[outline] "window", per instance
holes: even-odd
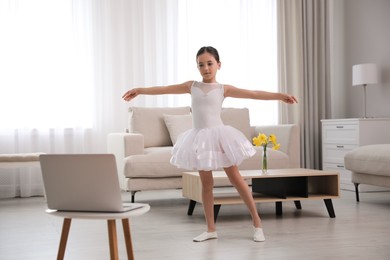
[[[38,128],[61,127],[92,127],[92,105],[90,101],[93,91],[91,84],[91,65],[88,59],[88,50],[85,45],[85,34],[81,31],[83,27],[78,25],[73,18],[72,1],[65,1],[36,0],[32,1],[0,1],[0,31],[2,38],[0,42],[0,70],[1,74],[0,81],[1,90],[0,103],[1,128],[19,128],[23,127]]]
[[[0,0],[0,34],[2,38],[0,42],[0,108],[1,128],[91,128],[95,122],[109,124],[105,117],[111,116],[97,111],[103,107],[112,107],[112,111],[124,110],[122,106],[113,107],[123,87],[114,81],[133,69],[125,64],[145,64],[132,73],[139,75],[144,73],[141,80],[135,84],[172,84],[192,79],[200,80],[195,61],[195,54],[200,47],[207,45],[215,46],[220,53],[222,65],[217,81],[243,88],[277,91],[276,40],[276,2],[272,0],[210,0],[122,1],[107,1],[33,0],[8,1]],[[277,124],[277,102],[233,99],[225,99],[224,107],[246,107],[250,109],[252,124]],[[148,105],[189,105],[189,97],[177,96],[167,96],[158,98],[146,97]],[[102,31],[109,37],[108,30],[125,42],[110,40],[102,41]],[[125,57],[131,61],[118,61],[111,55],[116,55],[121,58]],[[142,53],[137,55],[121,55],[117,53]],[[111,99],[102,98],[103,90]],[[110,14],[102,17],[101,13]],[[101,70],[96,73],[96,66]],[[113,64],[106,61],[114,60]]]

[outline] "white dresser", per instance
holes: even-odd
[[[336,170],[340,172],[340,189],[354,190],[354,187],[351,181],[351,173],[344,168],[344,155],[349,151],[357,147],[365,145],[374,144],[390,143],[390,118],[369,118],[365,119],[361,118],[353,118],[349,119],[335,119],[321,120],[322,126],[322,169],[327,170]],[[361,185],[361,190],[366,191],[383,190],[383,188],[366,185]]]

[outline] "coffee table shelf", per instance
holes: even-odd
[[[281,203],[287,201],[293,201],[298,209],[301,209],[300,200],[318,200],[323,199],[327,208],[330,218],[335,217],[332,201],[335,198],[339,198],[340,192],[339,173],[334,171],[325,171],[297,168],[299,169],[279,169],[271,170],[266,174],[262,174],[261,171],[240,171],[243,178],[251,184],[252,192],[255,203],[268,202],[276,202],[276,210],[278,215],[282,214],[282,207]],[[201,183],[199,173],[195,172],[185,172],[183,175],[183,196],[190,199],[188,214],[192,215],[196,202],[202,203],[201,192]],[[232,192],[217,192],[215,188],[214,197],[214,203],[216,212],[215,219],[216,219],[221,205],[244,204],[236,191]],[[225,172],[216,170],[213,174],[214,179],[227,179]]]

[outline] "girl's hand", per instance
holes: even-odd
[[[138,95],[140,94],[138,89],[137,88],[133,88],[135,89],[132,89],[123,94],[122,98],[126,101],[129,101],[133,99]]]
[[[282,99],[283,102],[290,104],[298,103],[297,99],[293,96],[292,95],[284,94],[284,95]]]

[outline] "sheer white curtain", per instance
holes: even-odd
[[[222,66],[217,76],[217,80],[222,83],[231,84],[237,87],[249,89],[259,89],[269,91],[277,91],[277,75],[276,12],[276,2],[272,0],[253,0],[249,1],[229,0],[217,0],[211,1],[205,0],[189,1],[179,1],[180,12],[179,17],[179,39],[181,43],[179,47],[179,80],[184,81],[190,79],[200,80],[195,61],[195,55],[198,49],[202,46],[210,45],[217,48],[220,55]],[[225,99],[224,107],[248,107],[250,111],[251,125],[260,125],[277,124],[278,107],[276,101],[259,101],[236,99]]]
[[[1,90],[0,101],[0,153],[17,153],[36,152],[59,153],[75,153],[90,152],[103,146],[94,142],[95,110],[95,92],[92,79],[92,65],[90,46],[90,34],[83,18],[75,13],[75,7],[71,1],[60,0],[56,1],[43,0],[27,1],[29,0],[10,1],[0,0],[0,86]],[[0,197],[26,196],[43,195],[42,181],[39,168],[22,168],[18,169],[0,169]]]
[[[169,0],[151,1],[135,0],[131,1],[121,0],[82,1],[70,0],[0,0],[0,119],[0,153],[44,152],[49,153],[100,153],[106,151],[106,138],[108,133],[122,131],[127,127],[127,104],[121,100],[122,93],[129,88],[143,86],[172,84],[192,79],[200,80],[195,61],[195,53],[201,46],[212,45],[220,51],[222,67],[217,80],[244,88],[252,88],[276,91],[276,31],[275,4],[273,0],[235,0],[195,1]],[[43,190],[39,169],[0,169],[0,197],[43,195]],[[252,124],[273,124],[277,122],[277,103],[272,101],[260,102],[233,100],[226,100],[225,106],[250,107],[252,114]],[[169,106],[190,105],[188,95],[142,96],[133,101],[130,105],[143,106]]]

